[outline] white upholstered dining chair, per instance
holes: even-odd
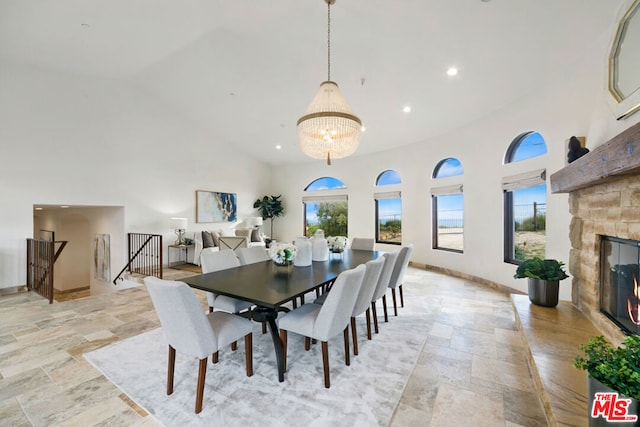
[[[264,247],[256,246],[254,247],[240,248],[236,250],[236,254],[239,260],[241,265],[245,265],[270,260],[268,253]]]
[[[353,237],[351,245],[351,249],[356,250],[367,250],[371,251],[374,250],[374,239],[372,238],[361,238]]]
[[[340,273],[336,279],[326,299],[322,305],[311,303],[304,304],[284,315],[278,321],[283,348],[284,367],[286,372],[287,339],[289,331],[305,336],[305,349],[309,350],[309,342],[311,338],[321,341],[323,361],[324,381],[325,388],[330,388],[330,378],[328,348],[328,340],[343,331],[346,365],[350,365],[350,356],[348,330],[349,320],[365,274],[366,268],[364,264],[357,267]]]
[[[402,285],[404,278],[410,259],[413,249],[413,244],[409,244],[401,248],[397,259],[396,260],[392,274],[388,286],[391,289],[394,309],[394,315],[398,316],[397,309],[396,294],[395,289],[398,288],[400,294],[401,306],[404,307],[404,302]]]
[[[371,341],[371,328],[370,305],[374,292],[376,288],[386,259],[380,256],[379,258],[366,262],[366,272],[357,298],[351,316],[351,327],[354,355],[358,355],[358,347],[356,323],[356,317],[363,313],[366,313],[367,338]]]
[[[376,305],[378,300],[382,298],[384,317],[384,321],[388,322],[387,306],[386,301],[386,294],[393,271],[398,255],[398,251],[384,253],[382,256],[385,259],[383,268],[377,285],[371,300],[371,306],[375,333],[379,333],[377,313]]]
[[[237,267],[241,266],[240,262],[233,251],[226,250],[217,252],[203,252],[201,255],[201,266],[203,274]],[[211,292],[206,292],[210,313],[214,308],[231,313],[237,313],[252,307],[252,303],[223,295],[219,295]]]
[[[246,376],[253,376],[252,349],[252,322],[239,316],[223,312],[217,312],[205,314],[193,291],[186,283],[159,279],[154,277],[146,277],[144,281],[161,324],[169,346],[168,368],[167,375],[167,395],[171,395],[173,391],[176,351],[199,359],[199,367],[196,394],[195,413],[199,413],[202,409],[208,355],[215,356],[221,348],[244,337]]]

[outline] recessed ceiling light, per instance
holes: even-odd
[[[274,147],[278,150],[281,150],[282,146],[281,145],[277,145]]]
[[[64,209],[69,208],[69,206],[67,205],[61,205],[60,207]]]
[[[448,76],[454,76],[458,74],[458,69],[455,67],[450,67],[446,72]]]
[[[41,207],[36,207],[35,210],[40,211],[44,209]]]
[[[404,107],[403,108],[403,112],[408,113],[410,113],[412,110],[410,106],[406,106]]]
[[[366,127],[365,126],[361,126],[361,132],[365,132],[366,131]]]

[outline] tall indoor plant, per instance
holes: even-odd
[[[263,219],[270,219],[270,238],[273,239],[273,219],[284,215],[284,209],[281,199],[280,201],[281,195],[275,196],[265,196],[261,199],[257,199],[254,203],[253,207],[259,210],[261,215]]]
[[[640,336],[632,335],[624,338],[622,346],[615,347],[608,343],[603,336],[597,336],[588,340],[588,343],[579,345],[584,354],[575,357],[574,367],[587,371],[587,388],[589,403],[589,426],[612,425],[624,426],[631,425],[640,425],[638,417],[640,394]],[[615,420],[615,424],[608,424],[611,419]],[[617,393],[623,396],[611,395]]]
[[[559,281],[569,277],[564,270],[564,263],[554,259],[543,259],[535,257],[524,261],[517,267],[514,278],[528,278],[528,293],[530,301],[535,304],[547,307],[554,307],[558,304],[559,288]]]

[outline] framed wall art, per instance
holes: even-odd
[[[236,221],[237,206],[235,193],[224,193],[200,190],[196,190],[196,223],[232,222]]]

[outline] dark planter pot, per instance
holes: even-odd
[[[614,390],[588,375],[587,376],[587,383],[588,411],[589,427],[615,427],[640,426],[640,418],[636,421],[632,422],[618,421],[608,421],[604,413],[606,411],[603,407],[598,417],[592,417],[594,401],[595,401],[595,393],[611,393],[616,391]],[[638,400],[631,398],[631,404],[627,406],[626,414],[638,416],[640,407]],[[618,394],[618,399],[627,399],[629,398],[621,394]]]
[[[540,279],[528,278],[528,293],[530,301],[534,304],[547,307],[554,307],[558,305],[559,287],[559,280],[549,281]]]

